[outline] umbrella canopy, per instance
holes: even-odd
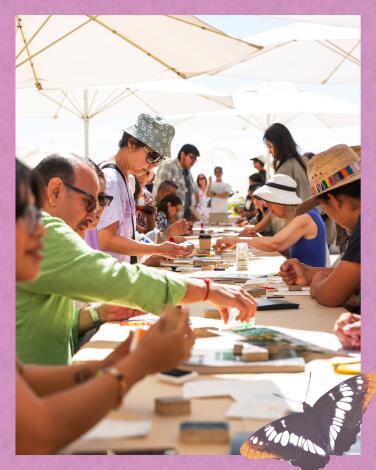
[[[48,117],[56,119],[68,116],[75,116],[83,121],[84,127],[85,157],[89,154],[89,121],[97,116],[116,117],[120,119],[124,128],[134,123],[137,116],[143,112],[165,116],[180,113],[194,113],[233,108],[233,100],[229,95],[190,82],[186,80],[168,80],[152,82],[142,82],[117,88],[50,90],[20,89],[16,90],[16,116],[21,117]]]
[[[229,67],[223,67],[216,72],[221,75],[236,77],[244,77],[268,80],[278,80],[315,83],[323,84],[328,83],[360,83],[360,29],[356,28],[326,26],[306,23],[297,23],[278,28],[245,38],[245,40],[263,45],[264,49],[260,50],[244,61]]]
[[[274,122],[280,122],[292,129],[320,129],[360,125],[360,111],[358,106],[329,96],[300,90],[292,84],[264,84],[245,88],[233,95],[235,109],[225,110],[201,114],[173,116],[172,120],[178,127],[190,129],[221,128],[231,130],[259,130],[263,131]]]
[[[262,15],[268,18],[272,18],[289,21],[305,22],[318,24],[325,25],[343,27],[360,28],[360,15],[274,15],[276,16]]]
[[[34,15],[17,16],[16,53],[16,78],[17,88],[30,88],[34,86],[39,89],[66,88],[102,86],[115,86],[131,82],[177,78],[187,78],[202,74],[235,61],[243,60],[261,48],[234,38],[192,16],[140,15],[93,16],[65,15],[38,16]]]

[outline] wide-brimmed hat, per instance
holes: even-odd
[[[250,160],[258,160],[264,164],[266,164],[267,160],[265,155],[261,154],[262,155],[259,155],[255,157],[251,157]]]
[[[303,200],[296,194],[297,182],[287,175],[281,174],[276,174],[261,187],[253,192],[253,197],[267,202],[285,205],[299,205]]]
[[[175,130],[172,125],[159,116],[153,117],[147,114],[143,113],[138,116],[137,123],[124,131],[142,142],[157,153],[168,158],[171,158],[171,142],[175,134]]]
[[[356,153],[347,145],[341,144],[333,147],[323,152],[317,154],[308,162],[307,169],[307,174],[311,189],[312,197],[303,202],[297,209],[297,214],[303,214],[319,204],[318,196],[334,189],[351,183],[361,178],[360,167],[360,160]]]

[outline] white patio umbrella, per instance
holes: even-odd
[[[195,84],[186,80],[164,80],[166,81],[143,82],[112,88],[50,90],[22,89],[16,90],[16,116],[21,117],[49,117],[54,119],[75,116],[84,122],[84,150],[85,156],[89,155],[89,126],[90,120],[97,116],[118,117],[121,121],[124,128],[133,123],[138,115],[143,112],[165,116],[180,113],[194,113],[233,108],[233,100],[228,94]]]
[[[360,28],[360,15],[276,15],[272,16],[266,15],[262,15],[268,18],[273,18],[281,20],[300,22],[305,22],[332,26],[345,27]]]
[[[110,16],[52,15],[48,16],[22,15],[16,17],[17,30],[16,39],[16,80],[17,88],[57,89],[100,86],[117,86],[124,83],[175,78],[187,78],[206,73],[223,65],[244,59],[261,48],[234,38],[192,16],[154,15],[116,15]]]
[[[360,29],[356,28],[327,26],[307,23],[296,23],[278,28],[245,38],[249,42],[255,41],[265,47],[240,63],[218,69],[217,74],[225,76],[296,82],[305,82],[321,84],[332,83],[360,83]]]
[[[244,89],[234,95],[235,109],[199,114],[172,116],[171,120],[178,129],[221,129],[229,131],[248,131],[257,130],[264,132],[268,126],[275,122],[279,122],[285,124],[293,134],[296,129],[326,129],[352,126],[360,127],[360,111],[358,106],[332,97],[300,90],[292,84],[274,84],[255,85]]]

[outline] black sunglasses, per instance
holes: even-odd
[[[110,205],[113,199],[113,196],[104,193],[100,193],[98,196],[98,202],[101,207],[106,207]]]
[[[151,164],[160,165],[166,158],[166,157],[161,155],[157,152],[145,146],[144,149],[146,150],[147,156],[146,154],[146,159],[147,163]]]
[[[65,181],[63,181],[64,185],[74,192],[84,195],[86,197],[85,202],[86,200],[86,210],[88,213],[93,211],[96,209],[97,203],[97,198],[95,198],[92,194],[81,189]]]

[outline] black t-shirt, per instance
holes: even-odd
[[[342,257],[342,261],[348,261],[360,264],[361,263],[360,259],[361,255],[361,245],[360,222],[360,215],[358,220],[349,240],[347,248],[345,252]]]

